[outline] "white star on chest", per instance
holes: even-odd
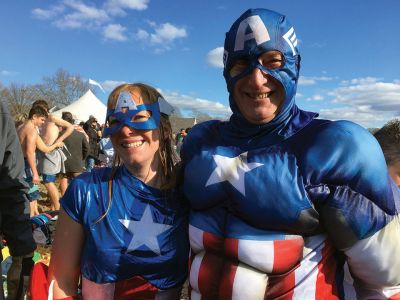
[[[147,205],[143,214],[140,220],[138,221],[123,219],[118,220],[133,234],[132,239],[128,247],[128,252],[133,251],[144,245],[148,247],[152,251],[158,255],[162,255],[161,254],[160,248],[157,240],[157,236],[172,227],[171,225],[156,223],[153,220],[150,207],[151,206]]]
[[[262,163],[247,163],[247,152],[245,152],[233,158],[217,155],[213,155],[214,160],[217,166],[212,173],[209,178],[205,186],[208,186],[220,182],[227,181],[233,185],[239,192],[245,196],[245,188],[244,175],[253,169],[263,165]]]

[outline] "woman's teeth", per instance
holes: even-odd
[[[135,148],[140,146],[145,142],[141,141],[137,141],[139,142],[135,142],[127,144],[122,144],[122,147],[127,148]]]

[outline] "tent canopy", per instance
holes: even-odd
[[[94,95],[91,90],[88,90],[83,96],[69,105],[63,108],[52,113],[52,114],[61,118],[62,112],[70,112],[73,116],[77,123],[82,121],[85,122],[89,119],[89,116],[93,115],[101,125],[105,122],[107,108],[105,104]]]

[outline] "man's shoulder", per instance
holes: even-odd
[[[36,136],[37,135],[37,131],[36,126],[35,126],[28,120],[23,123],[23,124],[19,126],[17,130],[18,134],[28,134]]]

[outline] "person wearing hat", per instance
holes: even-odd
[[[365,129],[349,121],[333,121],[317,119],[318,114],[302,110],[294,103],[300,68],[300,56],[297,33],[287,17],[277,12],[261,8],[247,10],[233,24],[226,34],[224,49],[224,74],[229,94],[229,103],[233,113],[229,121],[209,121],[194,126],[184,142],[180,152],[184,168],[184,193],[191,206],[189,233],[192,253],[189,280],[192,299],[344,299],[343,282],[343,266],[346,261],[353,276],[358,299],[388,299],[384,288],[400,284],[400,192],[389,176],[382,151],[374,137]]]
[[[86,166],[86,171],[89,172],[93,169],[99,157],[99,140],[100,140],[97,120],[94,116],[90,116],[87,122],[86,121],[87,126],[84,128],[87,135],[89,139],[89,152],[87,156],[86,161],[85,168]]]

